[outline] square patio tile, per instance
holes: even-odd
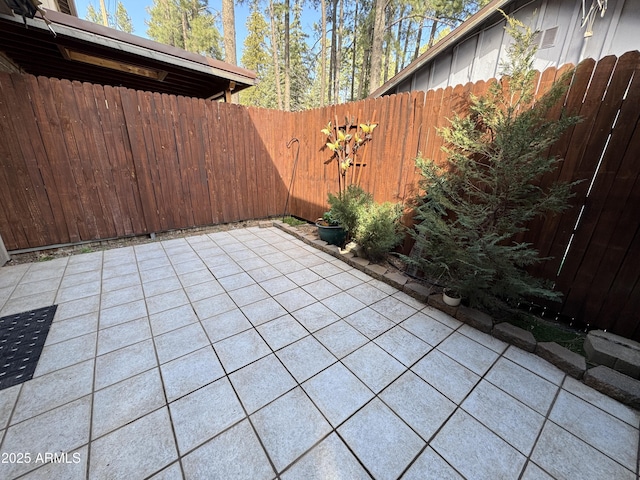
[[[403,373],[407,369],[403,365],[375,344],[368,343],[343,359],[342,362],[361,380],[372,390],[377,394]]]
[[[406,366],[408,367],[412,365],[432,349],[432,347],[404,329],[398,326],[396,326],[376,338],[374,342],[385,350]]]
[[[93,332],[85,335],[61,342],[45,346],[43,349],[37,364],[33,377],[36,378],[46,374],[95,357],[97,332]]]
[[[171,402],[191,392],[224,376],[224,372],[220,363],[211,346],[207,346],[203,348],[164,364],[160,367],[161,369],[164,386],[168,402]]]
[[[510,394],[545,417],[549,408],[555,397],[559,387],[549,382],[520,366],[504,358],[500,358],[493,367],[487,374],[485,378],[496,386]]]
[[[261,284],[265,288],[264,283],[270,280],[284,275],[278,270],[271,265],[253,270],[247,272],[253,279],[256,282]]]
[[[144,300],[140,299],[132,302],[115,306],[108,308],[104,308],[100,309],[99,322],[100,329],[106,328],[141,318],[147,317],[147,309]]]
[[[236,308],[227,312],[206,319],[201,322],[211,342],[214,343],[249,329],[253,327],[252,326],[240,309]]]
[[[274,268],[276,268],[280,273],[285,275],[305,268],[305,266],[292,259],[289,256],[288,259],[284,261],[277,263],[272,264]]]
[[[281,471],[303,454],[331,431],[331,427],[304,393],[301,388],[296,388],[252,415],[252,420],[256,430],[277,470]],[[296,418],[297,422],[292,422],[291,418]]]
[[[462,410],[457,410],[429,445],[452,466],[466,477],[481,480],[494,480],[498,478],[518,478],[522,470],[526,460],[524,456]]]
[[[506,350],[509,345],[506,343],[492,336],[478,330],[465,324],[457,328],[457,333],[463,334],[465,336],[490,349],[499,354],[502,354]]]
[[[100,295],[94,295],[90,297],[81,298],[81,299],[59,304],[55,314],[54,323],[59,320],[66,320],[70,318],[76,317],[90,313],[97,312],[100,307]]]
[[[494,362],[498,359],[499,355],[495,352],[468,338],[456,332],[454,332],[441,343],[436,348],[478,375],[482,375],[487,372]]]
[[[483,380],[476,387],[465,400],[462,405],[463,409],[526,456],[530,454],[534,444],[545,420],[544,417],[488,382]]]
[[[150,295],[162,293],[154,291],[156,288],[161,290],[168,287],[171,290],[176,289],[174,281],[176,277],[175,271],[171,265],[167,265],[147,270],[141,270],[139,276],[142,282],[142,285],[148,285]],[[111,290],[116,290],[120,288],[125,288],[122,286],[118,286],[116,281],[123,278],[122,277],[106,280],[113,283]],[[165,286],[159,281],[163,279],[168,279],[173,285]],[[133,278],[133,276],[127,276],[127,278]],[[104,289],[104,281],[103,283],[103,291]]]
[[[279,318],[260,325],[257,329],[260,334],[271,348],[275,351],[292,343],[308,335],[308,331],[290,315],[286,314]]]
[[[397,324],[413,315],[417,313],[417,309],[410,306],[394,297],[387,297],[375,303],[370,305],[371,308]]]
[[[185,262],[181,262],[173,265],[174,268],[177,274],[181,276],[186,274],[193,273],[200,271],[206,271],[207,267],[204,262],[195,256],[196,257]]]
[[[276,354],[285,366],[298,382],[302,382],[319,372],[330,365],[336,362],[336,358],[313,337],[308,336],[276,352]]]
[[[329,277],[326,279],[342,290],[347,291],[352,288],[363,283],[363,281],[350,273],[350,272],[345,271]]]
[[[152,331],[155,336],[161,335],[172,330],[194,323],[198,321],[197,317],[191,306],[187,304],[174,308],[150,315],[149,319]]]
[[[223,287],[219,283],[217,280],[213,279],[208,281],[185,287],[185,291],[191,302],[195,302],[201,300],[215,296],[225,292]]]
[[[637,479],[636,475],[591,446],[571,434],[552,422],[546,422],[540,437],[531,456],[531,460],[555,478],[568,479],[607,479],[626,480]]]
[[[560,391],[548,418],[580,439],[604,453],[630,470],[635,470],[637,466],[638,450],[638,430],[579,398],[565,391]]]
[[[202,270],[199,270],[192,272],[181,274],[179,275],[179,279],[182,285],[185,290],[189,287],[195,287],[195,286],[207,283],[217,283],[212,273],[206,267]],[[221,291],[217,293],[222,293],[223,290],[221,286],[219,286],[220,290]]]
[[[200,320],[204,320],[210,317],[224,313],[237,308],[236,305],[228,294],[225,293],[191,303],[196,313]]]
[[[336,363],[305,382],[302,386],[315,404],[335,428],[371,399],[375,395],[362,382],[341,363]]]
[[[100,389],[125,379],[149,369],[155,367],[157,363],[153,341],[149,339],[109,353],[96,357],[95,384],[95,389]]]
[[[151,270],[158,268],[171,266],[169,259],[163,254],[162,256],[158,256],[153,258],[141,259],[138,258],[138,268],[141,272]]]
[[[364,335],[370,339],[372,339],[393,328],[395,324],[381,314],[368,307],[366,307],[344,318],[345,321]]]
[[[242,268],[233,261],[228,257],[224,257],[229,260],[221,264],[213,265],[207,264],[214,275],[218,281],[229,276],[244,273]]]
[[[341,290],[326,279],[321,279],[316,281],[309,283],[303,286],[303,289],[313,296],[318,300],[322,300],[335,295],[341,292]]]
[[[353,287],[349,289],[349,294],[351,295],[365,304],[368,305],[375,303],[387,297],[388,294],[377,288],[373,285],[369,283],[363,283]]]
[[[134,301],[143,299],[144,297],[142,286],[139,284],[133,286],[107,292],[103,292],[101,296],[101,302],[100,306],[103,310],[120,305],[127,304]]]
[[[65,288],[61,288],[58,292],[55,303],[61,303],[86,297],[98,294],[101,292],[101,282],[97,280],[92,282],[72,286]]]
[[[597,391],[572,377],[566,376],[562,385],[562,388],[594,406],[623,421],[635,428],[639,427],[640,417],[640,412],[637,411]]]
[[[91,393],[93,378],[94,359],[92,359],[31,380],[23,384],[11,421],[12,425],[43,413],[80,398]]]
[[[287,314],[287,311],[277,302],[273,299],[269,297],[242,307],[241,308],[243,312],[250,322],[255,326],[260,325],[269,321]]]
[[[396,479],[417,455],[426,443],[419,437],[387,407],[379,399],[374,399],[339,428],[338,432],[345,442],[376,479],[386,480]]]
[[[323,264],[325,263],[325,260],[321,258],[315,254],[317,250],[315,250],[310,254],[298,256],[296,254],[296,260],[307,268]]]
[[[285,276],[276,271],[278,275],[273,278],[266,280],[260,282],[260,286],[271,295],[277,295],[286,291],[291,290],[297,288],[297,285],[295,283]]]
[[[281,476],[281,480],[296,480],[302,478],[306,480],[367,480],[371,478],[353,455],[336,434],[332,433],[297,462]]]
[[[365,308],[364,304],[347,293],[346,292],[342,292],[327,298],[321,302],[337,314],[341,318],[345,317]]]
[[[92,417],[92,439],[98,438],[146,414],[163,406],[165,401],[162,383],[160,377],[159,370],[155,368],[98,391],[94,395]]]
[[[314,333],[314,337],[318,340],[332,353],[339,359],[351,353],[369,341],[367,338],[343,320],[341,320],[330,325]]]
[[[324,278],[338,274],[343,272],[344,270],[333,264],[325,262],[311,267],[309,269]]]
[[[170,409],[179,450],[182,455],[201,444],[214,437],[227,428],[243,419],[245,415],[241,405],[227,378],[223,378],[192,393],[170,404]]]
[[[238,259],[237,262],[245,271],[248,271],[269,266],[269,263],[257,256],[253,258]]]
[[[292,316],[302,324],[306,329],[312,333],[332,323],[336,322],[339,318],[334,312],[321,303],[317,302],[293,312]]]
[[[229,292],[229,295],[238,306],[241,307],[269,298],[269,294],[265,291],[258,285],[254,284],[234,290]]]
[[[271,350],[254,329],[251,329],[227,338],[214,344],[214,348],[220,359],[226,372],[230,373],[271,353]]]
[[[296,288],[282,293],[273,297],[276,301],[282,305],[288,312],[292,312],[316,302],[316,299],[300,288]]]
[[[510,346],[504,353],[504,357],[521,366],[550,382],[556,385],[561,385],[565,377],[565,373],[555,366],[538,356],[523,350],[514,346]]]
[[[30,453],[33,462],[39,453],[50,452],[71,451],[88,442],[91,411],[91,404],[89,395],[13,426],[6,431],[0,452],[0,456],[5,453]],[[2,466],[2,474],[4,478],[14,478],[39,466],[34,463],[7,463]]]
[[[456,404],[460,403],[479,381],[480,377],[442,353],[434,349],[412,367],[413,371]]]
[[[295,387],[297,384],[293,378],[286,370],[275,355],[271,354],[241,369],[236,371],[229,377],[242,403],[249,414],[253,413],[267,404]]]
[[[227,292],[251,285],[255,285],[255,282],[246,272],[242,271],[241,272],[218,279],[218,281]]]
[[[285,276],[299,286],[303,286],[317,281],[321,279],[319,275],[312,271],[307,268],[305,269],[299,270],[290,273]]]
[[[425,441],[429,441],[436,432],[446,421],[455,409],[456,405],[412,372],[408,371],[381,392],[380,397],[390,408],[419,434]]]
[[[245,420],[185,456],[182,461],[186,479],[202,479],[206,478],[268,480],[274,478],[275,474],[265,453],[248,421]]]
[[[188,304],[189,300],[184,290],[180,289],[151,297],[147,297],[146,300],[147,308],[150,314],[157,313],[184,305]]]
[[[170,276],[164,276],[158,279],[154,279],[150,281],[143,281],[143,288],[145,297],[151,297],[182,289],[182,285],[175,273]]]
[[[25,283],[21,283],[12,290],[11,297],[12,299],[16,299],[32,295],[35,292],[42,293],[51,291],[53,296],[57,290],[60,283],[60,278],[52,280],[44,280]],[[78,284],[64,285],[63,288],[70,288],[70,286],[77,285]],[[80,274],[81,276],[85,274]]]
[[[4,305],[0,311],[0,317],[11,315],[39,308],[51,306],[55,303],[56,293],[55,291],[39,293],[14,299],[9,299]]]
[[[464,325],[462,322],[456,319],[450,315],[442,311],[430,306],[425,306],[420,312],[425,314],[434,319],[454,330],[459,328]]]
[[[199,323],[194,323],[158,336],[154,337],[158,359],[161,365],[164,363],[201,348],[210,344],[209,340],[204,331]]]
[[[436,346],[451,334],[453,330],[445,325],[430,317],[421,312],[419,312],[410,317],[400,324],[405,330],[408,330],[416,336],[431,345]]]
[[[464,480],[464,478],[460,475],[448,464],[431,448],[427,447],[414,463],[410,467],[402,478],[404,480]]]
[[[139,419],[93,442],[91,446],[89,478],[145,478],[165,467],[177,459],[177,454],[167,408],[162,408]]]

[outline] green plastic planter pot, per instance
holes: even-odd
[[[335,245],[340,247],[344,245],[346,238],[346,231],[343,227],[339,226],[327,226],[316,223],[318,230],[319,238],[324,241],[332,245]]]

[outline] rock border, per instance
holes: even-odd
[[[259,222],[260,227],[276,227],[292,235],[306,243],[391,286],[428,305],[445,312],[467,325],[524,350],[535,354],[551,363],[572,377],[577,379],[606,395],[640,411],[640,381],[614,371],[603,371],[603,367],[598,366],[588,369],[586,358],[554,342],[537,342],[531,332],[505,322],[494,324],[493,318],[485,313],[465,306],[453,307],[445,304],[440,294],[432,294],[430,289],[401,272],[389,271],[383,266],[371,263],[366,259],[356,256],[350,251],[344,251],[335,245],[330,245],[313,235],[305,234],[294,227],[277,220]]]

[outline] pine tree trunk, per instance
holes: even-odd
[[[273,0],[270,0],[269,5],[269,12],[271,20],[271,34],[272,54],[274,65],[274,72],[277,103],[277,107],[281,110],[283,106],[282,101],[282,95],[280,81],[280,76],[279,61],[275,20],[275,16]]]
[[[344,4],[344,0],[339,0],[340,8],[338,17],[338,21],[337,25],[336,66],[334,77],[334,103],[339,103],[340,79],[340,70],[342,58],[342,44],[343,30]]]
[[[332,0],[332,31],[331,48],[330,57],[329,78],[328,99],[328,103],[330,104],[334,103],[333,98],[333,88],[335,76],[337,75],[336,59],[337,39],[337,8],[338,0]]]
[[[225,62],[233,65],[237,65],[236,48],[235,18],[234,5],[233,0],[222,0],[222,19],[225,55]]]
[[[351,82],[350,97],[350,101],[355,101],[355,82],[356,62],[357,40],[357,35],[354,34],[353,38],[352,53],[352,61]],[[355,5],[353,32],[357,32],[358,8],[358,2],[356,2]]]
[[[320,10],[322,17],[322,36],[320,39],[322,43],[320,47],[320,69],[322,70],[320,73],[320,106],[324,107],[327,97],[327,0],[320,0]]]
[[[326,86],[327,82],[326,73],[326,34],[327,30],[326,19],[326,0],[321,0],[321,13],[322,17],[321,24],[321,72],[320,99],[320,106],[324,106],[326,102]]]
[[[413,58],[413,60],[417,59],[420,53],[421,39],[422,35],[422,31],[424,24],[424,18],[421,18],[419,23],[415,50]]]
[[[284,26],[285,30],[284,61],[285,65],[284,80],[284,111],[290,111],[290,0],[285,0]]]
[[[182,10],[182,29],[183,45],[183,49],[185,50],[189,50],[188,47],[188,41],[187,22],[187,18],[186,11]]]
[[[373,40],[371,50],[371,69],[369,77],[370,78],[369,93],[373,92],[381,85],[380,78],[382,71],[383,45],[385,26],[385,9],[387,0],[375,0],[375,15],[373,35]]]

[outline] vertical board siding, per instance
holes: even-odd
[[[327,193],[339,189],[336,163],[323,164],[331,156],[320,130],[329,122],[342,124],[347,116],[356,124],[371,121],[379,124],[360,158],[365,167],[353,167],[349,178],[361,177],[361,183],[378,201],[409,202],[418,194],[420,177],[413,162],[418,155],[444,162],[439,128],[446,127],[453,115],[467,113],[469,95],[483,95],[494,80],[423,92],[414,92],[297,112],[250,108],[196,99],[24,75],[0,74],[0,231],[9,250],[132,235],[281,215],[289,193],[287,213],[313,221],[327,209]],[[640,53],[631,51],[623,56],[584,61],[576,68],[549,69],[539,75],[538,96],[567,70],[569,87],[564,102],[549,114],[556,118],[562,113],[581,116],[581,122],[567,130],[547,154],[561,158],[558,168],[539,181],[543,187],[557,180],[578,181],[570,208],[559,215],[533,220],[518,241],[530,242],[547,259],[532,269],[532,273],[551,280],[564,295],[562,305],[554,306],[567,316],[640,340],[640,278],[637,259],[640,255],[640,161]],[[413,222],[409,212],[405,223]]]

